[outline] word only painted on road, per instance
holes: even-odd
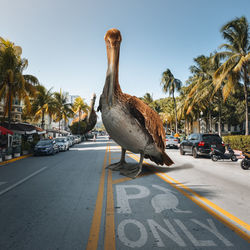
[[[177,214],[185,214],[189,215],[188,219],[185,219],[185,223],[181,218],[167,218],[163,217],[160,221],[155,221],[158,219],[148,218],[143,218],[140,216],[135,216],[140,218],[125,219],[121,220],[118,226],[118,236],[121,242],[126,246],[132,248],[142,248],[145,246],[149,239],[153,239],[157,247],[166,247],[170,241],[180,247],[185,247],[190,246],[190,242],[194,247],[216,247],[217,245],[213,238],[215,238],[221,242],[221,244],[227,247],[231,247],[234,245],[219,232],[213,220],[210,218],[199,220],[201,219],[194,218],[192,211],[181,209],[179,206],[179,200],[176,196],[173,191],[164,187],[157,185],[152,185],[153,189],[162,192],[152,197],[151,198],[150,202],[143,200],[148,198],[151,193],[148,187],[140,185],[116,185],[117,208],[116,213],[133,216],[138,210],[133,212],[132,207],[138,207],[144,209],[141,214],[147,209],[152,209],[152,215],[160,214],[168,212],[174,212]],[[211,234],[211,239],[202,240],[197,238],[192,231],[201,231],[204,236],[209,237]],[[152,216],[157,218],[160,216]]]

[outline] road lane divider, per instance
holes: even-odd
[[[104,159],[103,163],[101,176],[99,184],[98,192],[96,202],[96,204],[92,221],[92,223],[89,236],[87,245],[86,250],[93,250],[97,249],[98,245],[100,228],[102,212],[103,202],[104,191],[105,177],[105,171],[107,159],[108,145],[109,144],[107,144],[105,152]]]
[[[104,250],[114,250],[116,249],[115,244],[115,231],[114,212],[114,200],[113,195],[112,170],[108,169],[107,186],[107,198],[106,209],[105,226]],[[111,162],[111,156],[110,145],[109,148],[109,154],[108,163],[110,166]]]
[[[205,210],[210,214],[227,226],[241,237],[246,240],[250,243],[250,225],[231,214],[212,202],[206,198],[193,191],[193,190],[179,182],[165,173],[161,173],[155,172],[156,175],[176,189],[199,206]],[[127,155],[138,162],[139,162],[139,157],[133,153],[132,154],[131,152]],[[150,166],[149,162],[143,161],[143,163]]]
[[[42,168],[28,176],[22,179],[16,183],[1,191],[0,192],[0,196],[6,193],[11,190],[20,185],[34,176],[38,174],[48,168],[46,167],[44,167]]]

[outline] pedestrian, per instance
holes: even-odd
[[[94,134],[93,140],[95,143],[96,139],[96,134]]]

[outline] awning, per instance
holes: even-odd
[[[13,135],[13,132],[1,126],[0,127],[0,134],[4,135],[9,134]]]
[[[46,133],[47,132],[43,130],[38,127],[35,126],[27,123],[11,123],[10,128],[12,131],[18,134],[29,135],[37,133],[40,134]],[[7,124],[4,124],[5,127],[7,127]]]

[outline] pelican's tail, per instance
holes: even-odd
[[[168,155],[163,151],[159,154],[157,155],[159,156],[151,155],[147,155],[147,154],[143,157],[148,158],[152,161],[159,165],[164,165],[164,164],[168,166],[172,165],[174,163]]]
[[[170,157],[163,151],[162,154],[163,163],[168,166],[173,165],[171,164],[175,164],[174,163]]]

